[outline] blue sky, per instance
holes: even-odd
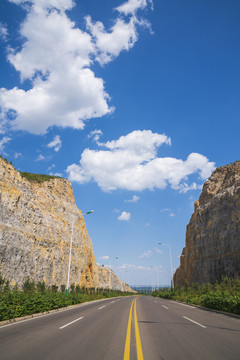
[[[97,262],[110,267],[128,284],[170,284],[171,275],[168,247],[156,244],[161,241],[172,248],[173,269],[179,266],[179,258],[185,243],[185,231],[193,210],[194,201],[199,197],[202,185],[215,168],[239,160],[239,96],[240,92],[239,49],[240,26],[239,21],[240,4],[236,1],[212,0],[161,0],[98,1],[94,0],[0,0],[0,151],[18,170],[64,176],[72,182],[77,205],[84,212],[94,209],[94,214],[86,216],[87,229],[92,240]]]

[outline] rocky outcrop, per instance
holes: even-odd
[[[180,260],[180,266],[176,271],[174,277],[174,284],[183,286],[186,280],[190,283],[197,282],[200,284],[207,282],[215,283],[216,280],[221,282],[222,276],[227,276],[231,278],[240,278],[240,161],[216,169],[211,176],[205,183],[201,194],[199,200],[195,202],[195,210],[187,227],[186,238],[186,245],[183,250]]]
[[[94,253],[92,243],[87,231],[83,215],[76,205],[71,184],[68,180],[60,178],[53,178],[41,183],[28,180],[10,164],[0,158],[0,271],[3,276],[11,281],[11,285],[17,284],[21,286],[28,277],[36,282],[43,281],[48,285],[57,285],[66,284],[67,278],[71,232],[73,223],[73,234],[70,283],[87,287],[99,287],[99,282],[107,288],[108,281],[101,276],[99,281],[99,272]]]
[[[98,268],[99,272],[99,288],[105,288],[114,289],[126,292],[136,292],[130,288],[130,287],[117,277],[115,273],[110,269],[107,268],[103,266],[99,266]]]

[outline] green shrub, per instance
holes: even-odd
[[[201,305],[205,307],[237,314],[240,314],[240,280],[236,279],[230,279],[227,277],[223,277],[220,283],[217,282],[213,285],[209,283],[206,283],[200,286],[200,285],[196,283],[190,286],[186,280],[183,288],[177,287],[174,289],[160,289],[153,292],[152,295],[167,299],[171,299],[180,301],[192,304]]]

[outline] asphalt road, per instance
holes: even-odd
[[[67,310],[0,327],[0,360],[52,359],[87,360],[154,360],[158,359],[165,360],[215,360],[240,360],[240,319],[186,305],[149,296],[141,297],[127,297],[111,299],[91,303]]]

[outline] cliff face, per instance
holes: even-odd
[[[71,228],[73,221],[73,240],[70,283],[82,284],[88,287],[98,286],[98,271],[91,241],[88,235],[82,213],[76,206],[70,182],[64,179],[53,179],[40,183],[26,179],[11,165],[0,159],[0,271],[6,278],[11,280],[12,285],[18,282],[20,286],[27,277],[36,281],[44,281],[48,284],[66,284],[68,267],[69,251]]]
[[[99,288],[107,288],[114,289],[126,292],[135,292],[130,287],[117,277],[115,273],[112,270],[102,266],[100,266],[98,267],[99,273]]]
[[[240,161],[216,169],[211,176],[205,183],[201,194],[199,200],[195,202],[195,210],[187,227],[186,240],[186,245],[182,252],[180,266],[176,271],[174,277],[174,285],[184,285],[185,279],[190,283],[197,282],[200,284],[207,282],[213,283],[217,280],[220,281],[223,275],[233,278],[240,278]]]

